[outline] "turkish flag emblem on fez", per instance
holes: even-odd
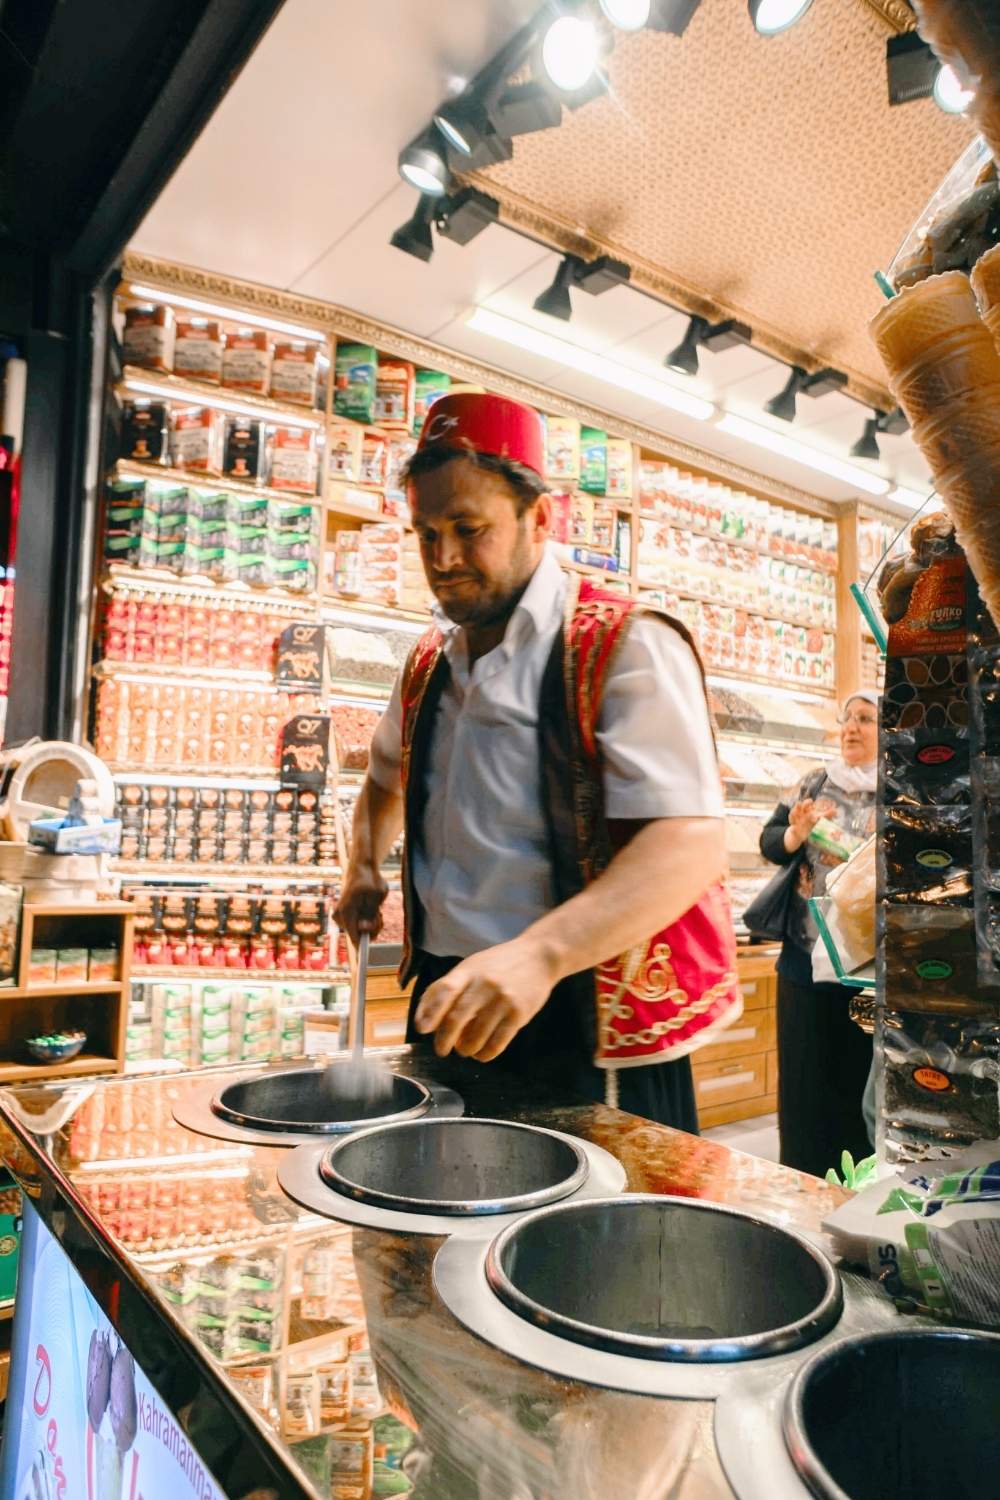
[[[481,393],[464,393],[440,397],[429,409],[419,440],[419,450],[442,446],[466,451],[470,449],[518,462],[544,477],[544,445],[541,418],[532,408],[504,397]]]

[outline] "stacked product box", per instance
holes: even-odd
[[[101,654],[103,661],[167,666],[180,665],[196,668],[227,668],[273,673],[277,642],[295,615],[262,608],[251,600],[244,606],[235,606],[231,599],[192,599],[188,596],[131,588],[113,593],[105,602],[100,633]]]
[[[660,608],[682,621],[694,636],[706,667],[733,673],[752,674],[807,688],[832,688],[835,684],[835,635],[818,628],[796,625],[731,606],[689,599],[666,589],[646,589],[641,593],[644,601]]]
[[[315,699],[309,694],[291,694],[266,687],[250,688],[135,680],[112,677],[101,681],[97,687],[94,738],[95,749],[102,758],[113,765],[144,766],[164,772],[213,772],[239,767],[242,774],[279,768],[282,729],[293,715],[315,711]]]
[[[122,819],[122,858],[160,862],[211,864],[296,865],[335,864],[337,856],[332,798],[307,788],[203,787],[122,780],[117,787],[116,815]]]
[[[196,895],[184,887],[127,886],[124,893],[135,907],[135,970],[145,966],[237,972],[308,974],[329,971],[332,963],[332,947],[337,935],[331,919],[331,898],[321,887],[308,892],[220,892],[200,887]]]
[[[298,593],[316,591],[321,521],[317,506],[307,502],[240,494],[141,480],[119,479],[109,484],[104,551],[106,561],[143,569],[167,570],[181,577],[195,576],[259,586],[280,587]]]
[[[323,1008],[323,987],[305,984],[255,984],[218,981],[161,981],[135,985],[130,1008],[126,1052],[127,1062],[159,1058],[176,1060],[186,1067],[300,1057],[304,1053],[306,1012]]]
[[[180,1318],[215,1358],[225,1360],[277,1353],[283,1342],[282,1258],[264,1249],[244,1256],[222,1256],[198,1265],[185,1260],[157,1275],[160,1294],[172,1305]]]

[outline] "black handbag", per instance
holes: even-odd
[[[789,936],[792,907],[797,891],[799,871],[805,856],[804,844],[786,865],[781,866],[772,878],[743,912],[743,923],[752,936],[765,940],[782,942]],[[808,796],[814,799],[827,779],[825,771],[819,771],[808,789]]]

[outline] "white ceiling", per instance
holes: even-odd
[[[438,237],[434,259],[427,265],[389,246],[389,235],[412,213],[416,196],[396,175],[397,153],[426,123],[434,106],[487,59],[537,7],[537,0],[424,0],[371,0],[352,6],[327,0],[287,0],[271,29],[136,235],[136,251],[325,299],[375,317],[727,457],[831,500],[847,500],[857,490],[599,381],[467,329],[465,319],[477,303],[650,373],[663,375],[662,359],[684,334],[685,318],[624,287],[595,298],[575,292],[573,321],[567,325],[533,312],[531,303],[554,276],[559,257],[501,227],[491,227],[464,249]],[[699,380],[685,384],[727,408],[789,432],[788,427],[761,415],[761,405],[783,385],[787,371],[750,348],[703,356]],[[802,399],[794,434],[845,459],[869,412],[837,394],[814,400]],[[882,474],[909,489],[928,490],[928,473],[911,440],[882,438]]]

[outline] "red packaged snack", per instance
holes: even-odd
[[[267,394],[270,387],[272,349],[267,333],[260,330],[242,329],[228,336],[222,358],[222,384],[228,387],[263,395]]]

